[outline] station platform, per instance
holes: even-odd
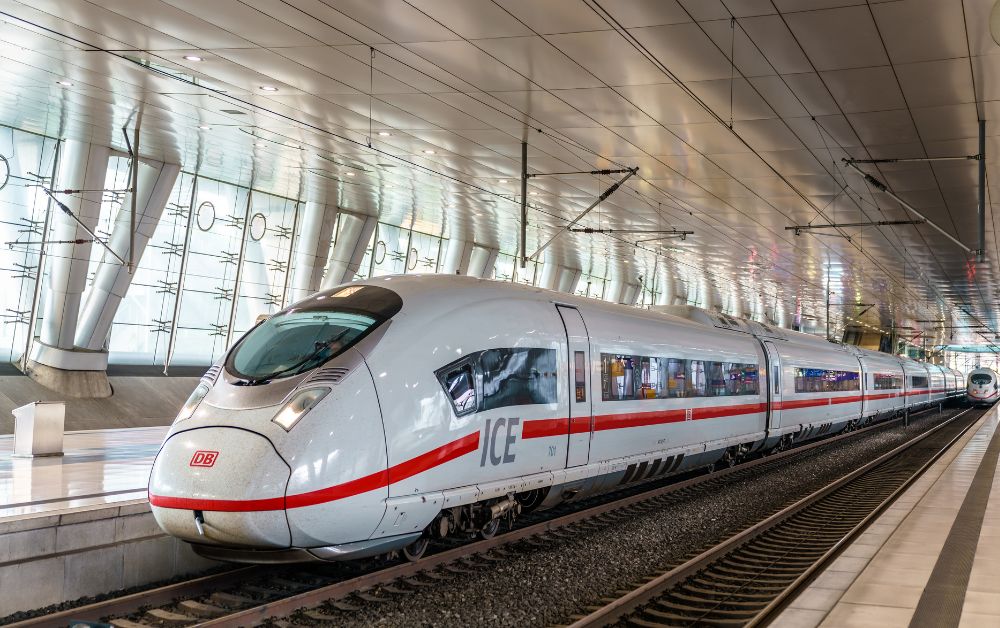
[[[155,522],[147,501],[147,484],[152,461],[169,427],[155,427],[69,432],[65,434],[63,457],[13,458],[13,436],[0,436],[0,592],[17,591],[17,595],[0,595],[0,624],[9,615],[77,599],[166,580],[177,576],[201,572],[221,564],[196,556],[188,545],[164,534]]]
[[[947,452],[920,477],[812,582],[770,625],[776,628],[958,627],[969,628],[1000,626],[1000,474],[996,473],[1000,449],[1000,406],[994,406]]]
[[[13,458],[13,435],[0,436],[0,519],[145,498],[149,474],[155,455],[169,427],[156,427],[68,432],[64,437],[64,455],[60,457]]]

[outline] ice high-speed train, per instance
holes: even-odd
[[[998,375],[992,368],[976,368],[969,373],[966,394],[966,401],[974,405],[991,405],[997,401],[1000,396],[1000,380],[998,380]]]
[[[636,482],[715,464],[733,464],[751,452],[770,450],[964,394],[958,372],[693,308],[679,308],[671,315],[513,284],[456,276],[388,276],[322,291],[279,312],[249,331],[205,376],[179,414],[154,462],[148,498],[159,526],[208,557],[249,562],[352,559],[401,549],[410,559],[420,556],[429,538],[458,533],[492,535],[502,521],[525,509],[542,508]]]

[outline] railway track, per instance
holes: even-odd
[[[329,602],[336,609],[350,613],[358,603],[378,603],[378,596],[412,592],[456,576],[488,567],[511,556],[503,547],[522,542],[541,544],[577,529],[611,526],[620,518],[663,507],[744,478],[787,464],[788,460],[871,431],[884,429],[902,421],[898,419],[818,441],[708,474],[693,475],[685,479],[636,485],[624,491],[520,518],[515,529],[489,539],[453,541],[415,563],[375,562],[353,564],[276,566],[270,565],[244,567],[25,620],[12,626],[67,626],[76,621],[104,622],[124,628],[143,626],[244,626],[287,616],[296,611]],[[319,622],[336,620],[319,610],[304,610],[305,619]]]
[[[571,628],[589,628],[612,625],[657,626],[763,626],[804,586],[935,461],[971,428],[985,411],[970,408],[743,531],[673,567],[649,576],[644,582],[567,621]]]

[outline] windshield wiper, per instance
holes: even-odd
[[[251,386],[265,384],[277,377],[300,370],[305,365],[319,357],[324,350],[348,333],[349,327],[338,334],[332,337],[326,341],[318,344],[314,351],[298,362],[290,366],[260,378],[248,378],[247,385]]]

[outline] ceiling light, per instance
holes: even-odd
[[[499,182],[501,184],[505,184],[509,182],[507,179],[500,179]]]
[[[256,143],[254,146],[258,148],[266,148],[267,146],[267,144],[263,143]]]
[[[380,131],[379,130],[378,135],[384,137],[391,136],[391,133],[387,131]]]
[[[183,58],[188,61],[197,62],[203,61],[203,57],[196,55],[185,55]]]
[[[201,130],[206,131],[211,129],[211,127],[207,125],[200,125],[198,128]]]
[[[346,176],[353,177],[357,175],[353,172],[348,172],[347,171]]]
[[[261,90],[269,92],[274,92],[278,91],[278,88],[274,86],[268,85],[263,85],[258,88]]]
[[[427,150],[423,150],[423,153],[431,155],[436,154],[434,150],[428,149]]]
[[[538,192],[537,191],[536,191],[529,192],[529,195],[532,196],[537,196],[538,194]]]
[[[69,81],[61,80],[56,82],[59,86],[69,87],[73,86],[73,83]]]

